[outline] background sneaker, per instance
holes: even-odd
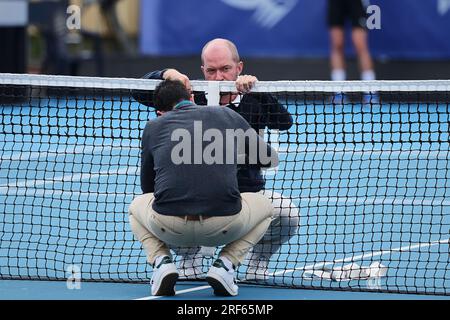
[[[362,100],[363,104],[379,104],[380,102],[380,98],[378,93],[374,92],[372,93],[364,93],[363,96]]]
[[[346,94],[344,93],[337,93],[333,95],[330,100],[331,104],[336,105],[342,105],[350,103],[350,101]]]
[[[202,267],[203,260],[203,256],[200,252],[195,254],[193,254],[182,256],[178,264],[179,276],[180,279],[205,279],[205,274]]]
[[[246,280],[254,280],[261,281],[268,280],[269,276],[268,267],[269,261],[265,259],[262,258],[258,260],[249,259],[249,266],[247,270],[246,276]]]

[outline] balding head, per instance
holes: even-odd
[[[226,39],[218,38],[217,38],[210,41],[203,47],[201,56],[202,64],[203,66],[205,62],[205,58],[206,58],[212,54],[219,52],[221,52],[228,51],[231,55],[232,60],[236,63],[240,63],[240,59],[238,51],[234,43]]]
[[[222,81],[220,80],[234,81],[238,78],[243,68],[243,64],[239,57],[236,47],[231,41],[224,39],[214,39],[207,43],[202,50],[202,63],[201,68],[206,80],[213,81]]]

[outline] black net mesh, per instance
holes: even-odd
[[[448,295],[450,291],[449,244],[450,223],[449,146],[450,98],[448,91],[401,91],[371,93],[359,92],[331,93],[317,91],[307,92],[275,91],[242,96],[229,107],[242,114],[252,127],[265,130],[265,139],[279,151],[279,167],[263,171],[266,182],[264,193],[273,201],[275,218],[269,230],[237,271],[239,282],[286,287],[419,293]],[[150,107],[151,90],[73,88],[53,86],[0,84],[0,91],[0,278],[8,279],[66,280],[71,274],[72,266],[78,266],[83,281],[141,282],[150,280],[151,269],[139,242],[134,239],[128,223],[128,207],[133,198],[141,193],[139,176],[141,135],[147,120],[155,117],[154,109]],[[172,248],[182,279],[202,279],[219,248]],[[204,92],[194,93],[199,104],[206,103]],[[292,123],[282,121],[284,112],[290,114]]]

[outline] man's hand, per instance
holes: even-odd
[[[182,82],[189,91],[190,93],[192,90],[189,78],[184,74],[181,73],[175,69],[167,69],[163,74],[164,81],[165,80],[177,80]]]
[[[238,77],[236,81],[236,87],[239,93],[247,93],[251,91],[255,84],[258,80],[255,76],[249,75],[243,75]]]

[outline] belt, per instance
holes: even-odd
[[[205,220],[211,218],[211,216],[192,215],[188,215],[184,216],[181,216],[179,217],[188,221],[198,221]]]

